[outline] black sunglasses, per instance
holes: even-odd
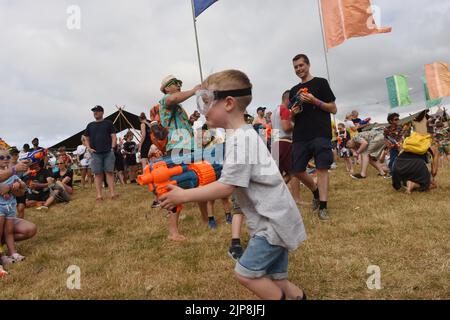
[[[66,164],[63,162],[59,162],[59,163],[56,164],[58,165]]]
[[[173,79],[167,83],[165,87],[166,88],[170,87],[172,85],[176,85],[180,87],[182,87],[183,82],[181,80],[175,79]]]
[[[0,155],[0,161],[9,160],[11,160],[11,156],[10,155],[6,156],[4,156]]]

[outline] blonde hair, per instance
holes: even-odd
[[[207,88],[213,85],[216,86],[217,90],[224,91],[229,90],[233,90],[253,88],[253,86],[249,79],[247,75],[241,71],[237,70],[227,70],[210,75],[204,82],[203,85],[206,89]],[[252,100],[252,95],[242,97],[236,97],[237,105],[240,111],[245,111],[250,104]]]

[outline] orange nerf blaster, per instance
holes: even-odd
[[[167,186],[172,185],[180,187],[184,189],[192,189],[212,183],[219,179],[222,171],[222,165],[215,164],[213,165],[206,161],[199,162],[188,165],[175,165],[170,161],[165,160],[162,158],[160,162],[156,161],[145,167],[143,175],[138,177],[138,183],[141,185],[148,185],[150,192],[154,193],[158,198],[168,192]],[[172,211],[178,214],[182,209],[182,204]]]

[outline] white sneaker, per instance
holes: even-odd
[[[15,263],[23,261],[26,258],[18,253],[14,253],[10,258],[12,259],[13,263]]]
[[[36,210],[41,211],[47,211],[49,208],[46,206],[39,206],[41,207],[37,207]]]
[[[334,163],[331,165],[331,169],[333,170],[337,169],[337,165],[338,164]]]

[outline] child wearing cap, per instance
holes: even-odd
[[[235,274],[240,283],[259,297],[267,300],[306,299],[305,293],[295,285],[288,281],[288,251],[297,249],[307,238],[300,212],[264,142],[260,139],[255,131],[244,120],[244,113],[252,98],[251,92],[252,84],[245,74],[237,70],[229,70],[210,75],[202,86],[206,89],[197,93],[199,107],[205,114],[210,128],[227,128],[225,160],[221,177],[218,181],[200,188],[184,190],[175,186],[169,186],[170,191],[160,198],[162,207],[169,210],[182,203],[214,200],[231,196],[233,192],[247,220],[247,225],[251,238],[247,248],[236,265]]]

